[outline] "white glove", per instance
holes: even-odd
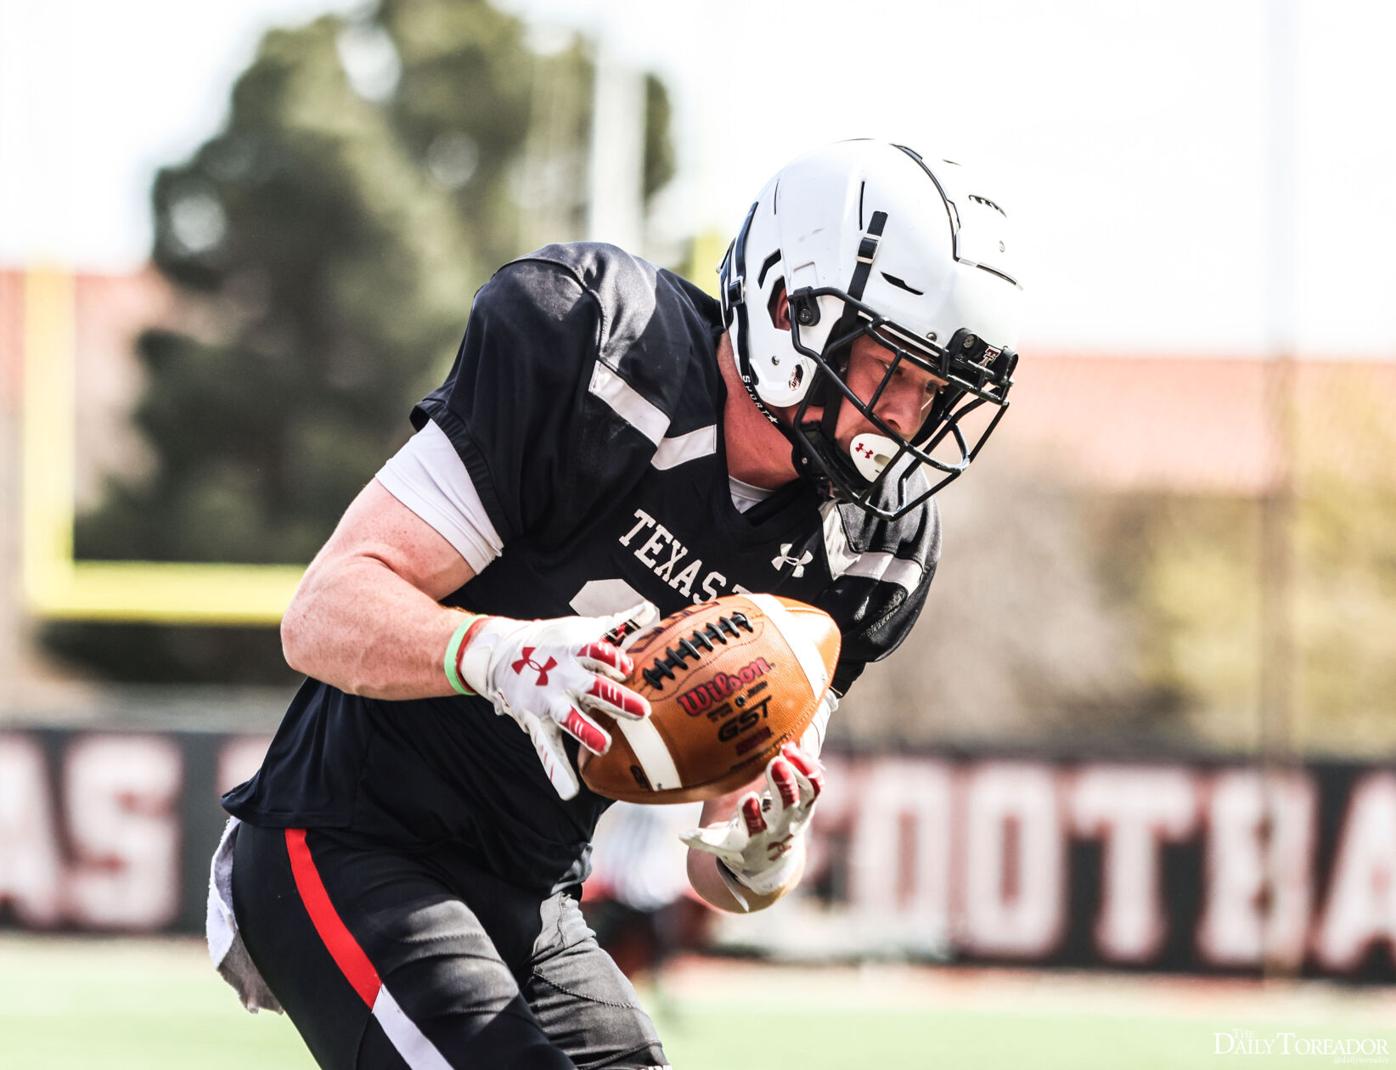
[[[715,855],[720,862],[719,868],[749,890],[763,896],[774,893],[789,881],[799,865],[804,848],[803,834],[823,787],[823,766],[794,744],[786,744],[779,755],[769,762],[766,769],[767,790],[761,793],[751,792],[742,797],[736,813],[727,822],[693,829],[680,837],[691,848]],[[729,883],[729,889],[744,907],[748,905],[740,890]]]
[[[838,708],[840,700],[831,687],[825,693],[810,724],[799,740],[799,748],[808,756],[816,759],[820,756],[831,716]]]
[[[601,617],[568,617],[531,621],[487,616],[459,654],[459,675],[467,686],[493,703],[497,714],[511,718],[528,734],[552,786],[563,800],[575,797],[579,789],[578,775],[565,753],[562,737],[564,731],[593,754],[603,754],[610,748],[611,736],[589,713],[639,720],[651,714],[648,701],[621,683],[633,670],[633,661],[621,648],[621,643],[658,619],[657,607],[647,602],[623,612]]]

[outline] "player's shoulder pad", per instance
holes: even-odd
[[[923,571],[933,571],[939,561],[941,550],[941,518],[937,502],[933,497],[897,520],[886,520],[872,516],[855,505],[845,504],[836,507],[838,525],[826,522],[826,543],[830,544],[831,553],[837,547],[846,547],[845,552],[853,558],[869,555],[888,555],[897,560],[913,563]]]
[[[941,532],[939,508],[933,499],[893,522],[875,518],[853,505],[835,505],[825,513],[824,539],[833,581],[815,602],[837,620],[844,637],[843,651],[833,687],[843,695],[869,662],[880,660],[895,650],[909,633],[923,607],[940,558]]]
[[[599,316],[598,360],[669,419],[677,418],[686,383],[694,374],[704,378],[716,375],[715,348],[722,326],[717,302],[681,278],[619,248],[605,243],[584,242],[548,245],[508,265],[500,271],[544,264],[567,274],[594,305]]]

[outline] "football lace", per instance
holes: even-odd
[[[725,644],[732,638],[739,638],[741,628],[748,632],[754,632],[754,628],[744,613],[736,612],[720,617],[702,629],[696,630],[689,636],[679,641],[675,646],[667,647],[663,655],[656,657],[652,665],[644,669],[642,674],[646,682],[655,689],[662,688],[664,679],[676,679],[675,669],[681,669],[688,658],[699,659],[702,655],[699,648],[708,652],[714,651],[713,641]]]

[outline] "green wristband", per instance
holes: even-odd
[[[469,696],[475,694],[460,678],[457,668],[461,646],[472,625],[480,618],[475,614],[466,615],[454,631],[448,643],[444,658],[444,669],[447,680],[456,693]]]

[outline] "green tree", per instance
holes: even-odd
[[[155,266],[185,299],[178,323],[148,329],[137,342],[148,385],[133,417],[155,460],[148,474],[112,480],[103,505],[79,521],[76,552],[82,557],[296,563],[312,556],[349,500],[410,431],[404,414],[447,368],[476,290],[496,265],[526,250],[534,237],[525,196],[530,172],[547,170],[564,203],[551,206],[549,241],[577,237],[582,219],[592,64],[584,43],[543,56],[529,49],[525,24],[480,0],[383,0],[373,12],[352,18],[325,16],[301,28],[271,30],[233,88],[227,124],[184,163],[161,170],[154,184]],[[52,649],[108,675],[138,679],[256,679],[283,674],[274,629],[186,629],[76,624],[50,627],[46,637]],[[646,194],[652,193],[672,172],[667,96],[651,77],[647,107]],[[546,87],[554,105],[540,108],[539,87]]]

